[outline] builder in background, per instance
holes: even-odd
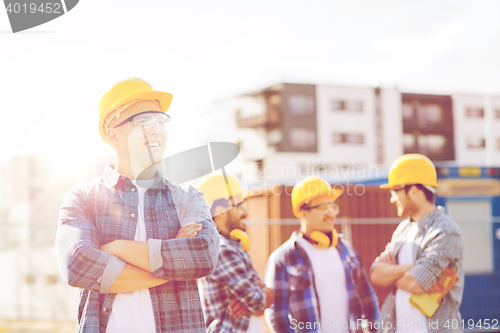
[[[271,254],[267,264],[265,282],[275,292],[275,302],[265,313],[267,322],[272,332],[365,332],[369,324],[378,320],[378,301],[358,255],[350,243],[340,237],[334,229],[334,223],[340,207],[334,202],[341,194],[340,190],[334,189],[323,179],[311,176],[296,184],[292,192],[293,214],[300,219],[300,233],[294,232],[286,242]]]
[[[259,316],[263,315],[264,309],[269,307],[273,301],[273,293],[271,289],[267,288],[252,265],[250,258],[246,252],[249,246],[249,239],[245,232],[246,227],[244,221],[248,215],[241,186],[237,179],[230,176],[215,175],[205,180],[199,187],[204,194],[206,200],[211,208],[211,213],[220,235],[220,249],[218,262],[215,272],[211,275],[199,280],[200,291],[207,327],[207,332],[238,333],[242,332],[263,333],[263,323]]]
[[[426,156],[418,154],[408,154],[400,157],[392,165],[389,172],[389,183],[380,187],[391,190],[391,201],[397,208],[398,216],[406,218],[398,226],[385,250],[374,262],[371,269],[371,280],[376,285],[394,287],[383,304],[381,318],[385,323],[386,332],[402,333],[407,332],[415,333],[438,332],[462,332],[461,318],[459,311],[463,292],[464,278],[462,265],[463,251],[463,242],[461,230],[453,220],[445,214],[444,208],[434,206],[437,181],[435,166]],[[421,308],[414,302],[415,296],[434,292],[443,293],[437,309],[430,309],[432,302],[420,304]],[[436,283],[445,271],[453,271],[458,280],[448,292],[442,288],[436,288]],[[429,321],[424,312],[430,316]]]
[[[101,99],[99,129],[101,136],[115,151],[117,165],[107,165],[101,178],[71,188],[66,194],[61,207],[56,242],[56,255],[63,279],[70,285],[81,289],[78,316],[78,332],[135,333],[179,333],[206,332],[196,279],[211,274],[217,262],[219,246],[219,238],[202,193],[191,186],[186,192],[177,184],[170,183],[157,172],[157,165],[163,158],[170,118],[166,113],[172,98],[172,94],[156,91],[146,82],[138,78],[129,78],[114,85]]]

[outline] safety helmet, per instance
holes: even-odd
[[[424,185],[424,186],[433,188],[437,187],[437,176],[435,167],[432,161],[426,156],[419,154],[406,154],[396,159],[391,166],[389,172],[389,182],[380,186],[380,188],[390,189],[396,187],[405,185],[420,184]]]
[[[214,175],[205,179],[198,187],[203,193],[205,199],[210,206],[215,201],[220,199],[239,198],[241,202],[247,195],[247,193],[244,193],[242,189],[239,181],[235,178],[231,176],[218,175]]]
[[[107,130],[105,121],[108,120],[110,115],[116,116],[119,115],[119,111],[115,112],[119,107],[134,101],[145,100],[156,100],[161,109],[162,112],[166,113],[170,105],[172,98],[172,94],[158,91],[155,91],[149,83],[137,77],[130,77],[115,84],[108,92],[104,94],[100,102],[99,125],[99,131],[101,136],[106,143],[108,143],[107,136]]]
[[[294,215],[298,218],[300,217],[300,210],[301,206],[318,197],[330,196],[334,202],[342,193],[342,189],[333,189],[329,183],[322,179],[316,176],[310,176],[297,183],[294,187],[292,191],[291,197],[293,210]]]

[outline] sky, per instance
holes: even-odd
[[[167,146],[167,155],[195,147],[204,142],[205,125],[200,115],[210,110],[212,101],[261,88],[279,82],[342,84],[358,86],[377,85],[392,87],[411,92],[500,94],[500,1],[496,0],[381,0],[339,1],[311,0],[197,1],[143,0],[81,0],[73,10],[49,23],[12,35],[6,11],[0,10],[0,113],[0,162],[25,154],[43,154],[74,162],[90,154],[111,155],[112,151],[101,139],[98,132],[99,99],[113,84],[128,76],[138,76],[151,83],[155,89],[172,93],[174,97],[169,113],[174,121]]]

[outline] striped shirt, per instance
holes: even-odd
[[[272,333],[279,332],[316,332],[320,329],[327,331],[335,328],[327,318],[320,318],[319,297],[327,297],[335,302],[335,295],[318,295],[314,280],[315,273],[310,260],[307,254],[298,242],[298,235],[295,231],[288,240],[271,254],[268,260],[265,279],[266,285],[274,291],[274,304],[265,311],[266,320]],[[353,328],[353,332],[362,332],[361,325],[356,325],[363,317],[371,323],[377,322],[379,316],[378,301],[358,254],[349,242],[339,237],[337,248],[341,257],[346,279],[345,287],[348,293],[349,302],[348,317],[349,322],[345,324]]]
[[[411,275],[424,290],[428,290],[439,278],[444,269],[448,267],[455,269],[459,279],[442,301],[438,309],[430,319],[429,326],[429,333],[452,332],[463,332],[460,324],[458,329],[451,329],[453,321],[460,323],[461,319],[459,309],[462,298],[464,283],[464,274],[462,265],[464,245],[461,231],[456,222],[446,215],[443,207],[438,207],[435,211],[427,215],[418,222],[418,230],[413,247],[413,258],[415,265],[411,270]],[[380,327],[379,332],[393,333],[398,326],[395,300],[397,287],[394,287],[387,297],[381,310],[381,319],[385,322]],[[395,257],[407,239],[411,223],[409,218],[402,221],[394,232],[391,241],[386,248],[393,248]],[[375,259],[371,269],[378,264],[379,258]]]
[[[235,298],[239,300],[250,312],[257,312],[264,309],[266,299],[266,295],[257,282],[260,278],[257,272],[253,267],[250,258],[246,252],[241,249],[241,243],[229,239],[221,235],[220,240],[221,245],[218,262],[215,272],[211,275],[199,280],[200,290],[204,312],[206,318],[207,332],[212,333],[240,333],[247,332],[251,315],[247,313],[240,318],[235,318],[229,314],[230,310],[228,307],[231,301]]]
[[[99,250],[99,246],[115,240],[134,240],[138,216],[138,191],[129,178],[121,175],[111,166],[107,166],[102,177],[87,183],[77,185],[67,191],[61,207],[56,242],[56,254],[60,271],[65,282],[74,287],[80,288],[80,303],[78,311],[78,332],[104,333],[116,294],[109,293],[110,288],[125,266],[125,262],[119,258]],[[171,183],[157,174],[155,184],[147,190],[144,196],[144,216],[152,273],[156,277],[171,281],[162,285],[149,289],[152,300],[157,333],[170,332],[206,332],[201,304],[195,279],[210,275],[216,267],[219,247],[219,236],[202,193],[193,187],[183,190],[179,185]],[[179,228],[189,222],[201,223],[203,227],[196,237],[175,239]]]

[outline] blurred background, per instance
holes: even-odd
[[[466,235],[466,290],[461,311],[465,319],[500,319],[500,184],[500,1],[438,0],[379,1],[275,0],[236,1],[84,0],[63,17],[23,32],[12,34],[6,12],[0,10],[0,210],[0,332],[75,332],[78,291],[63,284],[54,258],[54,241],[60,204],[66,190],[75,184],[101,176],[105,163],[113,163],[112,151],[98,134],[99,99],[116,82],[128,76],[139,76],[152,84],[155,89],[170,92],[174,97],[169,113],[174,121],[167,145],[167,156],[214,141],[228,141],[240,144],[241,155],[228,170],[262,193],[250,201],[249,233],[256,240],[250,254],[259,272],[263,276],[267,256],[299,227],[290,210],[289,192],[297,180],[314,173],[355,192],[340,198],[341,213],[336,227],[352,240],[367,267],[382,249],[399,221],[386,193],[378,190],[392,161],[403,153],[420,152],[435,161],[444,189],[437,199],[459,223]],[[377,290],[381,302],[388,291]]]

